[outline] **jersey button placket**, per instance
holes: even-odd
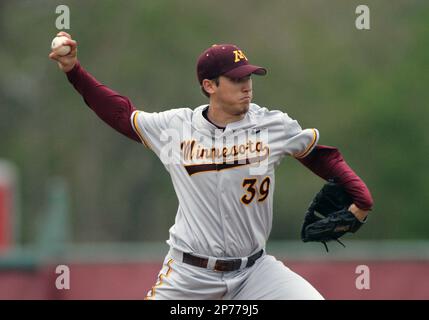
[[[224,246],[223,247],[223,252],[224,256],[226,253],[226,249],[228,245],[226,237],[225,218],[225,213],[223,203],[224,205],[224,191],[225,193],[223,186],[223,177],[224,173],[221,171],[217,170],[217,194],[218,204],[221,222],[222,227],[223,239]],[[226,145],[225,144],[225,137],[222,137],[223,142],[222,146]]]

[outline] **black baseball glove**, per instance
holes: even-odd
[[[301,237],[304,242],[314,241],[323,243],[328,252],[328,248],[326,242],[334,240],[345,246],[339,239],[347,232],[355,233],[361,227],[363,223],[358,220],[348,209],[352,203],[351,197],[344,189],[344,188],[331,179],[315,196],[305,214],[304,222],[301,231]]]

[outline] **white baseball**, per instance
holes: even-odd
[[[71,47],[67,45],[63,45],[64,41],[68,40],[70,39],[64,36],[58,36],[54,38],[51,45],[52,50],[56,52],[57,54],[62,56],[66,55],[71,52]]]

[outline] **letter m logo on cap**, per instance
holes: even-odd
[[[248,60],[247,58],[242,51],[243,50],[234,50],[233,52],[235,56],[235,58],[234,62],[236,63],[243,59]]]

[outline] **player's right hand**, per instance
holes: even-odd
[[[66,41],[65,40],[64,45],[68,45],[71,47],[71,51],[66,55],[65,56],[61,56],[56,53],[52,50],[48,57],[52,60],[58,61],[57,62],[59,67],[62,71],[67,72],[68,72],[73,69],[73,68],[77,62],[77,42],[71,39],[73,38],[67,33],[62,31],[57,34],[57,36],[64,36],[70,39]]]

